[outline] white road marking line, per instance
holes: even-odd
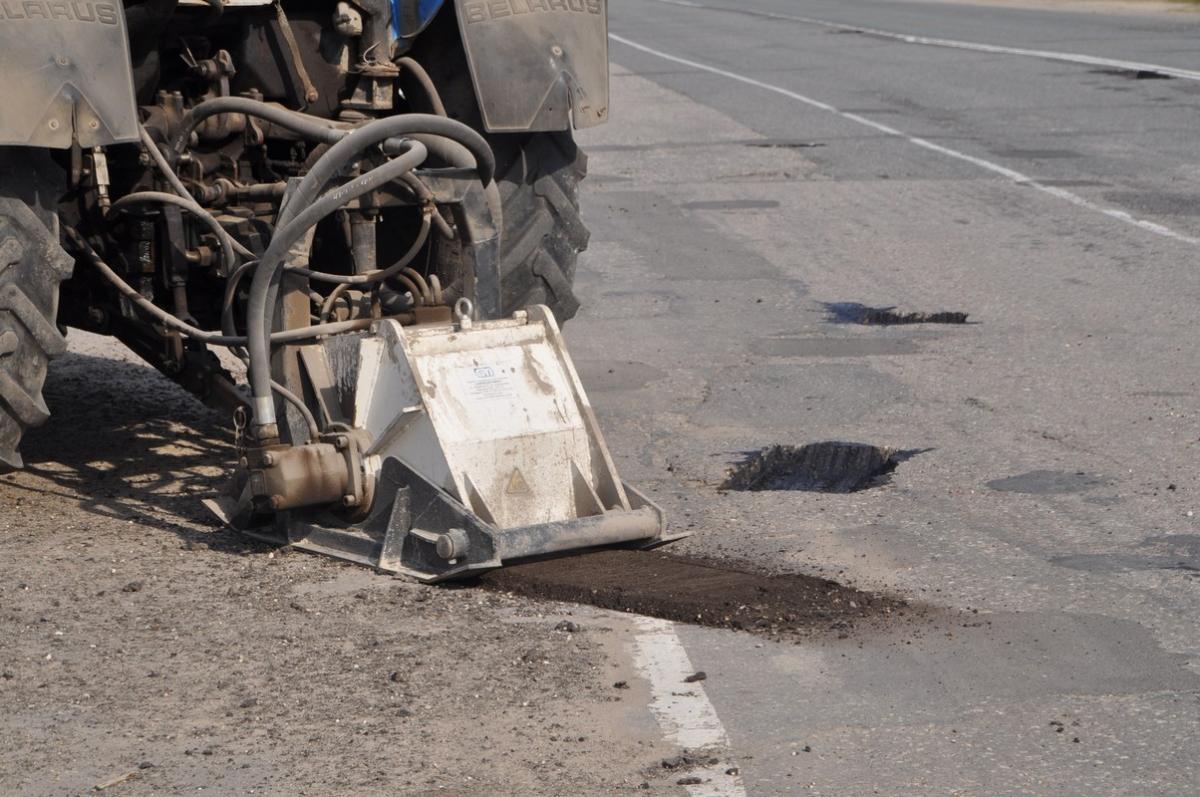
[[[747,797],[740,774],[725,774],[733,766],[728,758],[720,756],[720,751],[729,748],[728,736],[701,683],[686,683],[684,679],[695,672],[683,645],[670,622],[650,617],[639,616],[634,618],[638,629],[634,642],[634,664],[650,685],[651,699],[650,708],[665,736],[682,748],[690,750],[709,750],[720,759],[716,765],[702,765],[687,771],[679,770],[679,777],[699,776],[703,783],[685,786],[692,797]]]
[[[618,35],[610,33],[608,38],[632,48],[663,59],[778,94],[822,111],[829,112],[887,135],[899,138],[924,149],[971,164],[1020,185],[1030,187],[1072,204],[1157,235],[1194,246],[1200,246],[1200,238],[1187,235],[1155,222],[1137,218],[1126,211],[1097,204],[1083,197],[1059,187],[1046,185],[1023,173],[996,163],[949,148],[853,113],[840,110],[834,106],[799,93],[743,75],[677,56],[643,45]]]
[[[655,0],[661,3],[705,10],[740,14],[787,21],[791,21],[838,30],[886,38],[910,44],[948,48],[995,54],[1023,56],[1055,61],[1141,72],[1149,72],[1189,80],[1200,80],[1200,71],[1190,70],[1162,65],[1105,58],[1076,53],[1020,48],[913,35],[802,16],[742,8],[734,8],[706,5],[685,0]]]

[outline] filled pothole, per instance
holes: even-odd
[[[944,310],[929,312],[900,310],[895,307],[873,307],[851,302],[824,303],[831,320],[837,323],[851,323],[863,325],[964,324],[968,323],[968,313]]]
[[[719,489],[746,491],[779,491],[784,490],[839,493],[854,492],[883,484],[900,463],[921,451],[895,449],[862,443],[830,441],[797,446],[773,445],[752,453],[728,471]]]
[[[920,612],[902,600],[849,587],[827,579],[802,574],[768,575],[744,570],[721,563],[653,551],[607,550],[575,556],[506,567],[482,576],[479,583],[486,588],[537,598],[587,604],[607,609],[641,614],[678,622],[748,631],[777,639],[796,638],[831,632],[843,638],[858,624],[876,618],[914,619]]]

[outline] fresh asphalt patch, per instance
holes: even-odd
[[[921,616],[921,610],[904,601],[875,592],[863,591],[823,578],[800,574],[767,575],[707,560],[650,551],[608,550],[584,555],[511,566],[482,576],[479,583],[485,588],[530,597],[579,603],[697,625],[746,631],[776,639],[798,639],[831,632],[843,638],[858,624],[881,619],[912,620]]]

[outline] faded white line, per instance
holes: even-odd
[[[1200,244],[1200,238],[1187,235],[1155,222],[1137,218],[1126,211],[1097,204],[1083,197],[1059,187],[1046,185],[1023,173],[996,163],[906,133],[900,130],[853,113],[840,110],[832,105],[793,91],[743,75],[667,53],[610,33],[610,39],[653,56],[778,94],[814,108],[834,114],[887,135],[899,138],[924,149],[970,164],[1024,186],[1028,186],[1082,208],[1160,236],[1195,246]]]
[[[701,683],[686,683],[684,679],[695,672],[686,651],[670,622],[648,617],[634,617],[638,629],[634,642],[634,664],[649,683],[651,696],[650,708],[665,736],[680,747],[689,750],[702,750],[718,759],[718,763],[701,765],[686,771],[676,770],[681,778],[691,776],[700,778],[702,782],[685,786],[692,797],[746,797],[746,792],[739,772],[725,753],[729,746],[728,736]]]
[[[1105,58],[1077,53],[1030,49],[921,36],[866,27],[803,16],[785,14],[754,9],[715,6],[682,0],[655,0],[661,3],[705,10],[739,14],[785,21],[791,21],[841,31],[862,34],[889,39],[905,43],[994,54],[1030,57],[1046,60],[1117,69],[1136,72],[1149,72],[1189,80],[1200,80],[1200,71],[1196,71],[1156,64]]]

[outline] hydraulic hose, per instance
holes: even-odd
[[[155,142],[144,125],[139,124],[139,136],[155,164],[164,177],[175,191],[183,198],[194,199],[180,179]]]
[[[431,77],[422,65],[411,57],[406,56],[396,59],[393,63],[402,70],[410,74],[426,96],[431,110],[434,114],[445,117],[447,112],[441,97]]]
[[[288,223],[297,212],[296,208],[304,208],[314,200],[318,192],[341,171],[354,163],[367,148],[395,138],[426,134],[449,139],[466,148],[475,161],[475,167],[484,186],[493,183],[495,167],[494,156],[485,139],[473,129],[457,121],[433,115],[406,114],[375,120],[349,131],[320,158],[302,180],[295,193],[287,202],[276,221],[277,228]],[[404,144],[410,148],[416,143],[408,139]],[[429,151],[423,143],[423,151]]]
[[[415,258],[427,240],[431,225],[431,213],[425,213],[415,241],[399,260],[386,268],[355,275],[344,275],[315,271],[303,267],[285,266],[286,271],[320,282],[331,283],[341,286],[370,284],[380,282],[390,278],[405,270]]]
[[[281,106],[241,97],[220,97],[201,102],[194,106],[183,116],[181,129],[172,140],[168,149],[168,159],[173,162],[178,159],[188,145],[191,135],[204,120],[212,116],[227,113],[238,113],[262,119],[306,138],[332,144],[344,137],[348,131],[332,127],[329,120],[292,111]]]
[[[217,237],[222,249],[222,253],[228,273],[232,273],[237,267],[237,254],[254,259],[254,253],[238,242],[222,227],[215,217],[191,199],[164,192],[152,191],[144,191],[126,195],[113,202],[110,212],[122,211],[132,205],[147,202],[175,205],[191,213],[212,230]]]
[[[491,149],[481,135],[467,125],[444,116],[429,114],[405,114],[378,120],[353,128],[341,128],[330,120],[300,113],[275,105],[241,97],[220,97],[198,103],[184,115],[180,129],[168,148],[168,159],[173,162],[184,152],[196,127],[208,117],[225,113],[238,113],[260,118],[289,130],[305,138],[332,145],[350,138],[356,138],[369,129],[385,129],[390,132],[352,148],[356,153],[373,144],[384,143],[388,139],[415,133],[423,133],[448,138],[466,147],[475,158],[482,182],[486,185],[492,182],[495,164]],[[322,181],[322,185],[336,173],[335,169]],[[390,148],[401,142],[387,142]],[[377,128],[382,123],[390,123],[384,128]],[[323,163],[329,152],[317,164]]]
[[[301,200],[305,182],[322,171],[322,166],[327,159],[345,156],[345,152],[337,152],[343,141],[329,150],[302,181],[301,186],[280,214],[281,219],[287,214],[286,222],[277,227],[270,244],[254,271],[247,308],[248,367],[255,422],[260,427],[274,425],[276,420],[270,388],[270,324],[282,274],[284,260],[291,246],[303,237],[309,229],[325,217],[354,199],[375,190],[418,166],[426,158],[426,147],[413,141],[410,150],[344,185],[329,191],[314,202]],[[393,119],[383,119],[363,127],[364,133],[374,126]],[[304,208],[296,214],[287,213],[291,208]]]
[[[227,334],[201,329],[181,320],[153,303],[120,277],[75,229],[63,226],[64,231],[77,251],[83,254],[88,260],[117,291],[139,308],[169,328],[189,338],[210,344],[232,347],[245,346],[248,342],[247,337]],[[365,329],[375,322],[371,319],[357,319],[352,321],[336,322],[276,332],[270,336],[270,344],[291,343],[318,337]]]

